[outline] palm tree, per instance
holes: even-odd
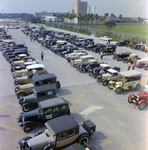
[[[90,15],[91,27],[92,27],[94,19],[94,14],[92,12]]]
[[[96,22],[96,26],[99,18],[101,18],[97,15],[99,14],[95,14],[94,19],[95,17]]]

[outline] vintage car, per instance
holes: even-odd
[[[99,67],[101,63],[94,59],[91,59],[86,62],[88,63],[81,63],[77,65],[76,64],[76,69],[81,72],[83,73],[88,72],[88,70],[95,68],[98,68]]]
[[[65,55],[67,55],[74,52],[74,50],[78,50],[80,48],[76,47],[69,47],[71,48],[67,48],[67,50],[60,53],[61,56],[65,58]]]
[[[51,73],[49,74],[44,74],[42,75],[34,74],[32,77],[32,82],[29,83],[28,84],[20,85],[15,86],[15,92],[18,98],[22,97],[23,96],[29,95],[33,93],[33,88],[39,86],[43,85],[52,84],[58,89],[60,89],[61,86],[59,81],[55,80],[58,78],[53,74]],[[23,79],[20,79],[20,81],[18,77],[16,80],[15,78],[15,83],[22,83],[23,81]],[[28,81],[29,80],[28,82],[31,80],[29,77]]]
[[[128,47],[133,49],[136,44],[140,42],[137,40],[132,40],[128,43],[130,44],[125,45]]]
[[[94,39],[84,39],[80,45],[78,46],[85,49],[89,42],[90,43],[91,42],[92,44],[93,40]]]
[[[83,56],[86,56],[88,54],[86,53],[74,53],[67,58],[67,62],[71,63],[71,61],[78,59]]]
[[[108,41],[112,41],[112,38],[109,38],[108,36],[104,36],[99,38],[102,40]]]
[[[89,142],[90,139],[92,134],[95,132],[96,125],[92,122],[89,120],[83,121],[83,123],[81,124],[77,123],[72,117],[68,115],[63,115],[65,116],[58,117],[51,120],[48,120],[45,124],[46,127],[48,128],[43,131],[39,131],[34,137],[27,137],[20,140],[19,143],[21,150],[28,149],[36,150],[59,149],[68,145],[70,145],[74,143],[78,143],[81,145],[83,145]]]
[[[44,85],[36,87],[33,88],[33,94],[26,96],[20,97],[19,99],[19,103],[21,106],[23,111],[26,112],[31,110],[32,109],[38,108],[37,107],[37,103],[44,100],[51,98],[57,97],[57,89],[54,85],[50,84],[46,85]]]
[[[79,50],[74,50],[73,53],[67,54],[65,56],[66,59],[69,60],[70,60],[71,56],[72,57],[77,53],[85,53],[86,56],[88,53],[86,50],[82,49],[77,49]]]
[[[117,43],[118,46],[127,46],[129,44],[130,40],[122,40],[122,41]]]
[[[91,55],[85,55],[87,56],[82,56],[78,59],[72,60],[71,58],[71,62],[70,62],[73,67],[77,67],[75,66],[78,65],[81,63],[85,63],[89,60],[92,59],[99,60],[93,57],[95,56]]]
[[[117,45],[113,44],[109,44],[111,45],[106,45],[100,52],[102,51],[103,53],[103,55],[110,54],[115,54],[116,52]]]
[[[128,101],[129,103],[133,103],[137,105],[140,110],[145,109],[143,108],[147,105],[145,104],[148,104],[148,85],[146,85],[144,90],[143,91],[143,92],[136,94],[132,94],[128,95]]]
[[[134,48],[132,49],[138,50],[142,50],[143,48],[143,44],[138,44],[138,43],[132,47]]]
[[[113,60],[115,60],[116,58],[117,61],[122,60],[125,58],[130,57],[128,56],[132,53],[128,52],[121,52],[120,50],[120,52],[113,55]]]
[[[105,63],[101,63],[103,64],[100,64],[99,68],[89,69],[88,72],[89,76],[91,76],[95,78],[97,78],[97,76],[101,74],[106,73],[109,68],[110,70],[110,65]]]
[[[106,73],[98,76],[97,78],[97,82],[101,83],[105,86],[107,86],[110,81],[116,81],[117,77],[119,72],[116,70],[112,69],[108,69]]]
[[[54,53],[58,54],[64,51],[67,51],[67,49],[73,47],[73,45],[63,45],[65,46],[60,47],[62,48],[54,49]]]
[[[25,76],[29,76],[36,73],[40,75],[43,74],[47,74],[48,72],[46,70],[44,65],[42,64],[34,64],[32,65],[26,66],[26,69],[23,69],[18,71],[14,71],[12,74],[14,78],[19,77]]]
[[[24,58],[28,56],[25,54],[21,54],[16,57],[9,60],[9,64],[10,63],[17,61],[20,61]]]
[[[123,63],[133,62],[132,63],[134,62],[135,64],[139,58],[140,59],[138,56],[138,54],[131,53],[129,56],[130,57],[126,57],[123,59]]]
[[[130,70],[128,71],[124,71],[119,73],[119,76],[118,76],[116,81],[110,81],[108,85],[109,90],[110,89],[112,89],[117,93],[115,94],[120,94],[125,90],[130,90],[134,89],[139,90],[141,87],[141,79],[142,73],[138,71],[134,70]]]
[[[147,53],[148,51],[148,44],[144,44],[144,52]]]
[[[136,67],[142,68],[146,65],[148,65],[148,58],[145,58],[137,60],[135,66],[136,64]]]
[[[11,70],[10,68],[11,72],[12,72],[24,69],[26,68],[26,66],[32,65],[37,63],[34,61],[32,62],[24,62],[24,65],[20,66],[11,66]]]
[[[70,110],[68,102],[63,98],[61,97],[55,97],[57,98],[53,98],[39,102],[37,107],[38,107],[37,109],[27,112],[19,113],[18,123],[21,123],[20,126],[23,127],[24,132],[28,132],[32,131],[35,126],[36,125],[40,124],[44,124],[47,121],[54,118],[64,115],[70,115]]]
[[[100,43],[99,43],[95,46],[97,47],[92,48],[92,50],[91,51],[96,53],[100,53],[104,48],[105,50],[106,44]]]

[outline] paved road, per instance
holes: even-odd
[[[82,74],[78,72],[63,58],[56,55],[47,49],[43,50],[45,55],[45,58],[43,62],[41,61],[40,56],[41,51],[40,44],[36,42],[30,42],[30,38],[23,34],[20,29],[16,30],[12,28],[9,32],[17,43],[25,43],[29,48],[30,54],[46,66],[47,71],[56,75],[61,83],[61,88],[58,93],[58,95],[63,97],[69,101],[73,119],[74,118],[79,122],[89,118],[92,121],[96,124],[96,131],[94,137],[89,144],[93,144],[97,149],[112,150],[133,150],[137,149],[146,150],[148,149],[147,138],[148,140],[148,132],[147,128],[148,124],[148,107],[141,111],[134,105],[127,103],[127,95],[130,93],[137,93],[140,91],[126,91],[122,94],[118,95],[114,92],[96,82],[96,80],[92,78],[87,74]],[[0,87],[0,142],[1,140],[0,150],[17,149],[18,142],[21,138],[29,135],[30,136],[35,133],[40,129],[44,129],[44,126],[40,126],[36,128],[29,134],[24,133],[21,127],[18,126],[16,119],[21,110],[18,104],[18,100],[15,95],[13,82],[14,80],[10,72],[10,65],[0,53],[0,80],[1,78]],[[112,66],[117,66],[121,67],[121,71],[127,70],[127,65],[119,61],[112,60],[112,55],[107,55],[102,60],[107,62]],[[123,47],[118,47],[116,51],[129,51],[134,53],[138,53],[140,57],[147,57],[146,53],[137,51]],[[141,93],[146,83],[146,79],[148,78],[148,73],[142,69],[135,68],[143,72]],[[100,62],[100,55],[90,52],[88,53],[94,55]],[[99,42],[101,40],[92,36],[90,37],[95,39],[95,42]],[[82,37],[88,38],[88,36],[77,34]]]

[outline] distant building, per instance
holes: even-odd
[[[74,9],[70,9],[72,10],[69,10],[69,14],[74,14]]]
[[[87,14],[87,2],[81,2],[81,0],[77,0],[74,4],[74,13],[78,15],[79,13],[83,15]]]

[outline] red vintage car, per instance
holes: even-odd
[[[146,105],[147,103],[148,105],[148,85],[146,85],[144,90],[143,91],[143,92],[136,94],[130,94],[128,97],[128,101],[129,103],[133,103],[137,105],[140,110],[142,110]]]

